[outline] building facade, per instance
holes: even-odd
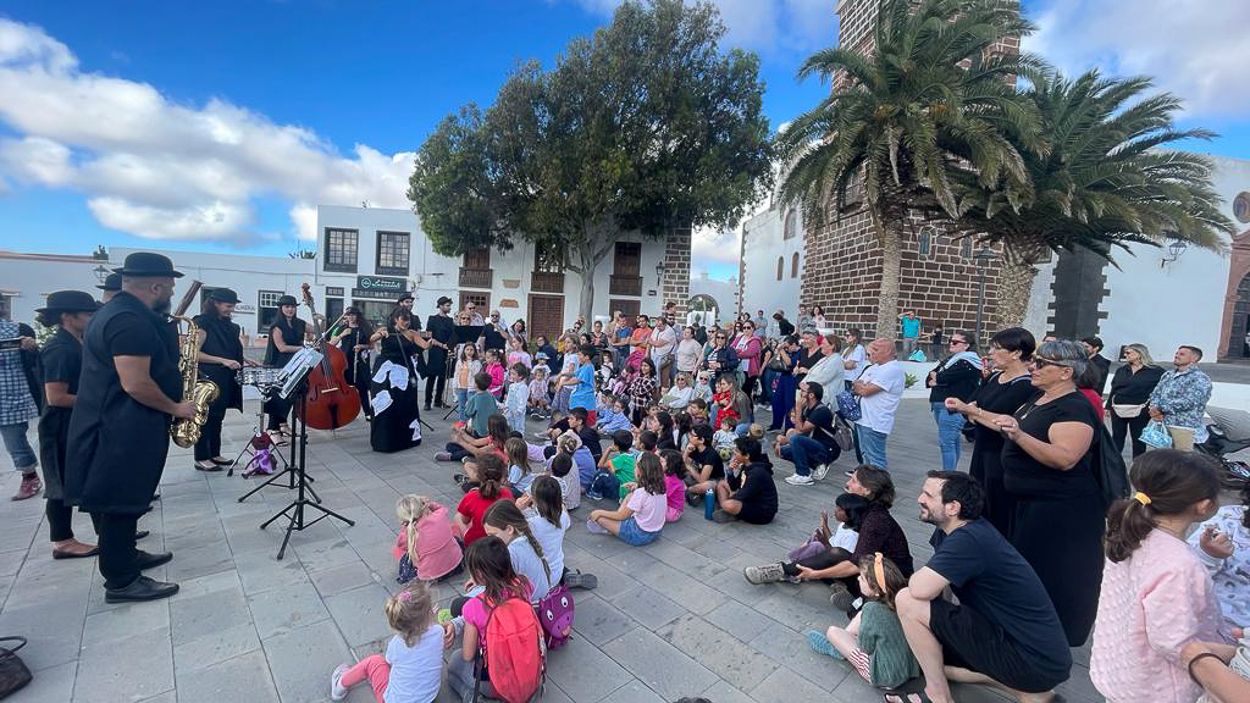
[[[801,212],[797,206],[783,210],[774,200],[770,207],[747,220],[742,226],[739,275],[741,311],[755,312],[762,308],[769,317],[777,310],[783,310],[789,319],[796,320],[803,279],[805,260],[805,239]]]

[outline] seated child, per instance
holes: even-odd
[[[667,507],[665,517],[666,522],[674,522],[681,518],[684,511],[686,486],[684,480],[685,469],[684,458],[680,452],[672,449],[660,451],[660,457],[664,464],[665,484]]]
[[[406,495],[399,500],[396,506],[396,512],[401,525],[394,548],[395,557],[400,561],[398,581],[404,584],[414,579],[425,581],[439,581],[452,574],[459,572],[463,555],[461,545],[454,537],[448,509],[424,496]]]
[[[529,398],[529,368],[519,363],[512,366],[508,373],[510,382],[505,400],[500,404],[500,408],[504,413],[511,430],[523,433],[525,429],[525,421]]]
[[[687,414],[691,417],[691,426],[708,425],[710,420],[708,403],[701,398],[693,398],[687,409]]]
[[[445,627],[438,624],[433,609],[434,602],[428,586],[422,581],[413,581],[386,601],[384,610],[391,629],[398,633],[388,641],[385,653],[368,656],[355,665],[342,664],[333,671],[331,683],[331,700],[344,700],[352,686],[368,681],[376,700],[413,702],[434,701],[441,689]]]
[[[868,505],[867,499],[856,494],[842,493],[835,501],[834,519],[839,523],[836,531],[831,531],[827,512],[822,511],[820,521],[809,543],[816,543],[814,547],[805,546],[790,552],[790,561],[747,567],[744,571],[745,578],[754,585],[785,580],[799,584],[800,567],[816,571],[827,569],[850,559],[858,544],[858,532]],[[821,579],[830,584],[834,583],[834,579]]]
[[[615,511],[593,510],[587,522],[588,530],[595,533],[613,534],[632,546],[642,546],[658,538],[665,522],[668,505],[664,475],[660,458],[653,453],[644,453],[637,459],[637,482],[629,482],[631,492]]]
[[[484,516],[489,507],[499,500],[512,500],[514,496],[510,489],[504,484],[504,461],[492,453],[478,457],[477,468],[478,485],[467,491],[458,506],[454,517],[457,530],[461,536],[466,547],[485,536],[483,521]]]
[[[698,372],[693,390],[693,398],[702,399],[705,404],[711,402],[714,394],[711,384],[711,372],[706,370]]]
[[[577,474],[573,473],[574,462],[572,454],[568,453],[561,449],[551,459],[549,470],[551,475],[560,485],[563,503],[566,510],[571,511],[575,510],[580,506],[581,492],[581,483]]]
[[[604,404],[598,412],[597,425],[598,431],[605,435],[610,435],[619,430],[631,430],[632,426],[625,400],[604,393]]]
[[[718,419],[720,428],[714,434],[713,441],[713,445],[715,449],[724,461],[728,461],[732,455],[734,443],[737,438],[735,430],[737,423],[728,413],[722,413]]]
[[[725,390],[714,394],[712,404],[715,410],[714,421],[718,427],[723,427],[726,420],[732,420],[731,428],[736,428],[742,421],[735,406],[736,389],[731,386]]]
[[[515,496],[520,496],[528,492],[534,479],[534,475],[530,467],[529,458],[529,445],[522,439],[513,437],[507,440],[504,447],[508,458],[509,470],[507,478],[507,484]]]
[[[598,470],[586,496],[596,501],[606,498],[617,499],[624,483],[633,481],[637,453],[632,451],[634,439],[632,433],[622,430],[612,434],[613,446],[604,452],[598,464]]]
[[[859,564],[859,587],[865,598],[865,604],[845,628],[832,625],[824,634],[811,629],[805,633],[812,649],[819,653],[848,661],[865,681],[880,689],[892,689],[921,674],[919,666],[910,649],[895,609],[895,595],[909,583],[894,563],[877,552],[875,556],[864,557]]]

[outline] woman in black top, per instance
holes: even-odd
[[[944,471],[953,471],[957,469],[963,438],[961,433],[966,419],[957,411],[946,408],[945,401],[950,397],[966,402],[973,396],[981,382],[982,361],[974,350],[974,339],[967,333],[958,331],[951,334],[949,345],[950,353],[927,375],[926,384],[931,390],[929,399],[938,432],[938,442]]]
[[[375,377],[380,375],[380,380],[371,380],[371,395],[376,406],[370,434],[371,448],[379,452],[395,452],[419,445],[422,439],[419,410],[418,374],[413,358],[428,347],[428,342],[411,329],[412,316],[407,310],[397,307],[389,316],[387,328],[383,332],[380,355],[374,370]]]
[[[47,518],[54,559],[91,557],[98,553],[98,547],[75,539],[72,527],[72,508],[64,502],[64,486],[67,444],[70,419],[77,395],[83,355],[82,337],[92,314],[99,306],[90,294],[77,291],[59,291],[48,295],[46,307],[37,310],[39,322],[47,327],[57,327],[56,332],[38,354],[38,376],[42,379],[44,402],[38,426],[40,460],[44,481],[45,513]]]
[[[369,400],[370,367],[368,359],[368,352],[372,346],[370,342],[373,332],[372,327],[357,307],[347,307],[344,313],[344,325],[332,336],[331,341],[337,343],[348,362],[345,374],[346,379],[357,389],[360,399],[363,412],[367,420],[372,420],[372,409]],[[431,326],[434,326],[433,319],[431,316]]]
[[[283,294],[277,302],[279,312],[269,330],[269,336],[264,362],[265,366],[281,368],[303,347],[307,328],[306,322],[296,317],[297,303],[293,296]],[[284,436],[290,436],[289,418],[292,404],[290,400],[280,398],[275,395],[265,403],[264,409],[268,416],[267,430],[272,434],[277,433],[276,441],[280,444],[285,444]]]
[[[1037,393],[1032,385],[1028,365],[1036,346],[1034,336],[1025,329],[1017,327],[1004,329],[993,336],[989,344],[989,357],[994,373],[979,386],[971,401],[966,403],[954,397],[946,401],[947,408],[973,419],[974,443],[969,473],[982,486],[985,504],[983,514],[1004,536],[1008,536],[1015,505],[1014,497],[1004,489],[1001,456],[1004,438],[997,425],[987,424],[983,418],[995,415],[1011,415]]]
[[[1106,509],[1091,463],[1090,448],[1101,428],[1093,406],[1075,385],[1086,370],[1089,358],[1080,344],[1066,339],[1042,343],[1031,364],[1032,385],[1040,391],[1013,415],[992,415],[980,409],[971,414],[976,421],[999,427],[1006,439],[1002,454],[1005,488],[1017,501],[1008,540],[1031,565],[1048,592],[1071,646],[1081,646],[1087,639],[1096,616],[1104,560],[1102,547]]]
[[[198,336],[200,345],[198,360],[200,372],[206,379],[216,384],[219,390],[218,396],[210,405],[208,415],[194,450],[195,470],[211,472],[218,471],[232,462],[221,455],[221,428],[227,409],[243,410],[242,388],[237,376],[238,370],[242,368],[244,361],[240,327],[231,321],[231,315],[239,299],[233,290],[226,288],[212,290],[203,306],[201,314],[193,320],[199,328]]]
[[[1141,344],[1129,344],[1124,348],[1123,357],[1124,364],[1117,369],[1112,380],[1106,403],[1106,408],[1111,419],[1112,437],[1116,449],[1122,453],[1127,435],[1132,439],[1132,454],[1135,458],[1146,451],[1146,446],[1139,438],[1150,418],[1147,409],[1150,395],[1164,374],[1164,370],[1153,362],[1147,347]]]

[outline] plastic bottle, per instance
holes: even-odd
[[[713,519],[713,515],[716,505],[716,500],[713,489],[709,488],[706,492],[704,498],[704,505],[705,519],[709,521]]]

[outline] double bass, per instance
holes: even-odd
[[[362,410],[358,391],[347,379],[345,374],[349,361],[341,349],[326,340],[318,322],[319,316],[316,311],[309,284],[304,282],[301,286],[304,304],[309,308],[317,348],[323,355],[321,362],[308,373],[303,417],[299,418],[310,427],[321,430],[333,430],[350,424]]]

